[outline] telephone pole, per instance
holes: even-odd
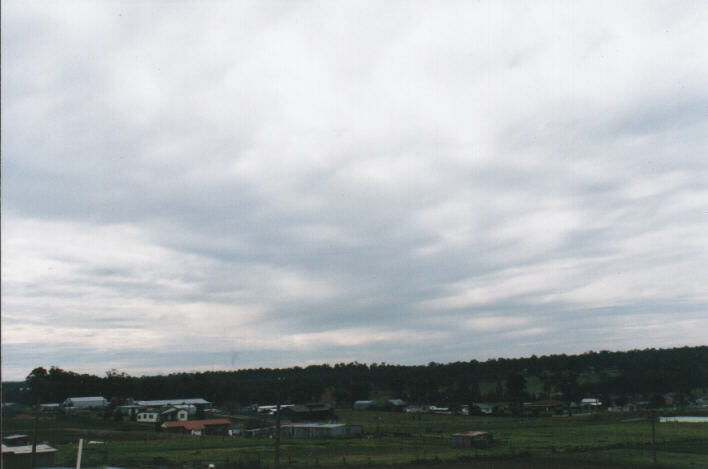
[[[280,463],[280,448],[281,426],[281,388],[282,378],[280,379],[276,379],[277,392],[276,415],[276,424],[275,447],[275,460],[274,462],[275,468],[278,468]]]

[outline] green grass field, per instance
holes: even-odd
[[[366,437],[343,440],[283,440],[281,446],[281,464],[285,466],[385,465],[416,462],[446,462],[507,458],[596,464],[600,467],[608,465],[635,467],[652,467],[651,424],[640,415],[602,414],[584,417],[474,417],[343,410],[337,410],[340,422],[363,425]],[[56,465],[74,466],[78,438],[104,441],[104,444],[85,445],[83,467],[102,466],[176,465],[237,464],[272,466],[274,458],[274,440],[220,437],[181,437],[155,432],[153,424],[116,423],[86,416],[53,420],[40,420],[39,437],[58,448]],[[684,468],[708,468],[708,424],[684,423],[663,423],[656,425],[657,459],[659,467]],[[456,449],[451,447],[451,435],[457,431],[483,430],[493,432],[495,443],[490,449]],[[32,418],[10,418],[3,421],[4,433],[31,432]]]

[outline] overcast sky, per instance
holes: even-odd
[[[707,344],[708,313],[708,2],[444,1],[31,2],[2,1],[2,379],[23,379],[36,365],[102,374],[110,368],[141,374],[360,361],[410,364],[562,353]]]

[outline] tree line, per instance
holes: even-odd
[[[378,396],[400,398],[412,403],[455,405],[480,401],[514,401],[555,398],[568,401],[590,396],[619,401],[638,397],[650,399],[671,391],[688,398],[696,390],[708,389],[708,346],[666,349],[649,349],[618,352],[602,351],[571,355],[560,354],[537,357],[460,361],[446,364],[431,362],[426,365],[409,366],[380,363],[363,364],[359,362],[317,365],[277,369],[263,368],[232,371],[184,372],[153,376],[132,376],[117,370],[108,370],[104,376],[76,373],[53,366],[49,368],[37,367],[26,378],[24,387],[5,387],[4,401],[28,403],[41,402],[60,402],[71,396],[101,395],[109,399],[114,398],[156,399],[202,397],[218,405],[232,408],[257,403],[274,403],[279,397],[285,403],[303,403],[325,400],[348,407],[353,401]],[[542,387],[531,393],[526,387],[530,379],[538,380]]]

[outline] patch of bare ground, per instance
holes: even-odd
[[[398,469],[647,469],[651,466],[641,465],[613,465],[569,462],[549,460],[531,459],[501,459],[497,460],[486,460],[463,462],[446,462],[423,464],[416,463],[403,465],[389,466]],[[360,469],[381,469],[380,465],[379,467],[363,467]]]

